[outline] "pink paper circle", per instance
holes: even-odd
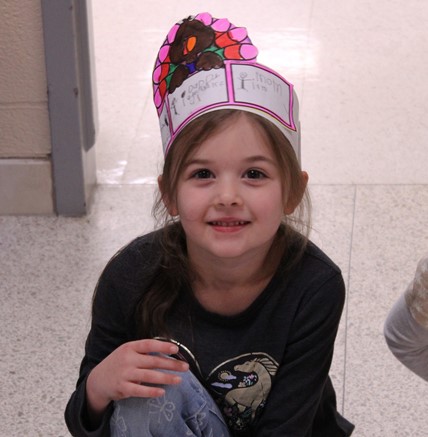
[[[244,40],[248,35],[247,33],[247,29],[243,27],[239,27],[241,28],[235,28],[229,31],[230,36],[234,39],[234,40],[239,42]]]
[[[179,27],[179,24],[175,24],[171,29],[168,34],[167,37],[167,41],[170,43],[172,43],[175,37]]]
[[[202,22],[204,24],[208,26],[209,25],[212,23],[212,18],[211,14],[207,13],[200,13],[202,14],[198,14],[195,18]]]
[[[218,31],[223,32],[227,31],[230,28],[231,24],[230,24],[229,20],[225,19],[219,19],[213,23],[211,27],[215,30]]]
[[[257,48],[251,44],[243,44],[240,49],[240,53],[243,58],[247,60],[256,59],[258,52]]]
[[[163,62],[167,56],[168,55],[170,46],[169,45],[165,45],[161,47],[159,51],[158,57],[161,63],[162,62]]]

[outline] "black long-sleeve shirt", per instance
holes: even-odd
[[[301,261],[294,271],[285,278],[282,272],[285,265],[282,261],[267,287],[246,310],[235,316],[224,316],[208,312],[187,292],[175,305],[167,323],[170,333],[170,339],[180,345],[180,352],[188,361],[192,370],[218,403],[233,436],[278,437],[339,437],[352,435],[353,426],[337,412],[335,393],[328,374],[333,354],[334,343],[345,299],[344,283],[339,268],[319,249],[310,242]],[[109,421],[113,408],[109,406],[98,429],[90,431],[87,426],[85,389],[87,376],[96,365],[121,344],[138,339],[134,313],[136,304],[149,284],[159,262],[159,245],[156,232],[134,240],[110,261],[100,278],[94,302],[92,323],[76,388],[67,406],[65,417],[71,434],[75,436],[109,436]]]

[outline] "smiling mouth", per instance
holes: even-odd
[[[228,222],[222,221],[213,221],[209,222],[209,225],[219,227],[234,227],[243,226],[249,224],[249,222],[247,221],[226,221]]]

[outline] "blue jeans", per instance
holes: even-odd
[[[164,396],[159,398],[129,398],[115,402],[114,412],[110,421],[111,437],[181,437],[193,436],[202,437],[230,437],[228,428],[217,406],[209,394],[190,371],[185,373],[179,373],[183,381],[178,385],[173,385],[164,387],[166,391]]]

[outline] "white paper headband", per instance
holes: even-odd
[[[165,155],[174,140],[183,128],[198,116],[215,110],[229,108],[253,112],[269,120],[279,128],[290,142],[300,162],[300,129],[298,115],[298,101],[292,85],[276,72],[256,62],[257,50],[249,39],[245,28],[237,28],[224,18],[219,20],[206,13],[183,20],[172,28],[160,50],[153,75],[154,99],[158,111],[163,148]]]

